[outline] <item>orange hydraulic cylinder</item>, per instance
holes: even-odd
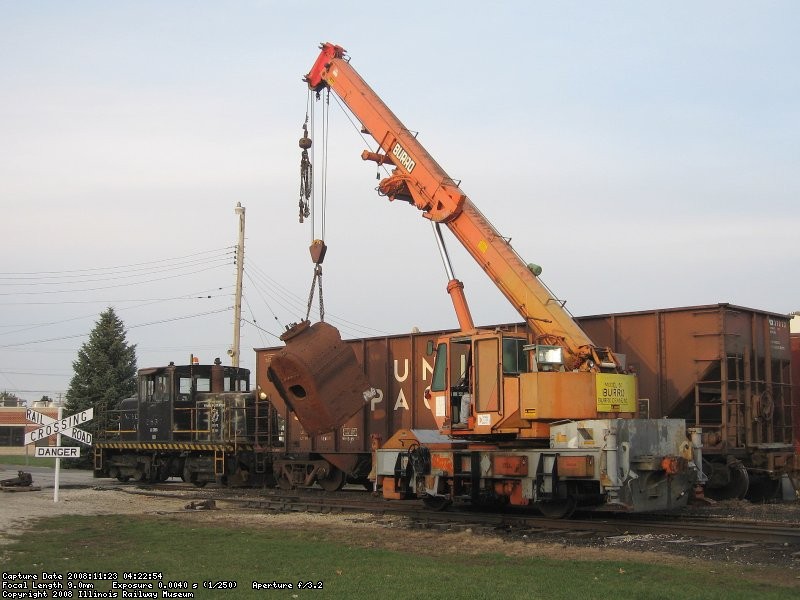
[[[466,300],[463,283],[457,279],[452,279],[448,284],[447,291],[451,298],[456,314],[461,331],[470,331],[475,328],[471,313]]]

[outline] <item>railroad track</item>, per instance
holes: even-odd
[[[700,537],[700,543],[735,542],[783,545],[800,552],[800,526],[786,523],[746,521],[732,521],[728,519],[694,518],[672,515],[650,518],[602,513],[590,513],[566,520],[554,520],[517,511],[500,513],[455,508],[444,511],[434,511],[424,508],[421,502],[388,502],[363,491],[346,491],[331,493],[313,489],[288,492],[275,489],[260,490],[242,489],[233,494],[231,489],[211,488],[201,489],[180,484],[113,486],[130,492],[174,497],[189,500],[213,499],[220,507],[279,512],[348,513],[363,513],[372,515],[375,519],[384,517],[403,518],[409,528],[450,531],[471,530],[477,533],[504,533],[517,536],[565,536],[571,538],[601,537],[609,540],[628,538],[639,535],[672,536],[668,543],[690,542]]]

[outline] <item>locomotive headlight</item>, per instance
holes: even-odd
[[[265,392],[261,391],[259,395],[260,400],[264,401],[265,400],[267,399],[267,395]]]

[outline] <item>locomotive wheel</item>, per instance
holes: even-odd
[[[338,491],[344,487],[346,480],[345,473],[335,467],[331,466],[328,474],[323,478],[318,478],[317,481],[319,484],[325,491],[332,492]]]
[[[206,486],[208,482],[209,481],[202,480],[204,481],[193,480],[192,483],[195,487],[202,488]]]
[[[437,511],[441,511],[447,508],[450,504],[450,498],[443,496],[435,496],[427,495],[423,497],[423,502],[426,507],[431,510]]]
[[[125,483],[129,481],[130,480],[130,476],[127,476],[119,475],[115,478],[120,482]]]
[[[557,500],[540,502],[536,506],[546,518],[555,519],[566,519],[572,516],[577,507],[577,500],[571,495],[566,498]]]

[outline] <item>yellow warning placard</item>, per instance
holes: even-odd
[[[630,375],[599,373],[596,376],[596,400],[598,412],[636,412],[637,405],[636,400],[636,376]]]

